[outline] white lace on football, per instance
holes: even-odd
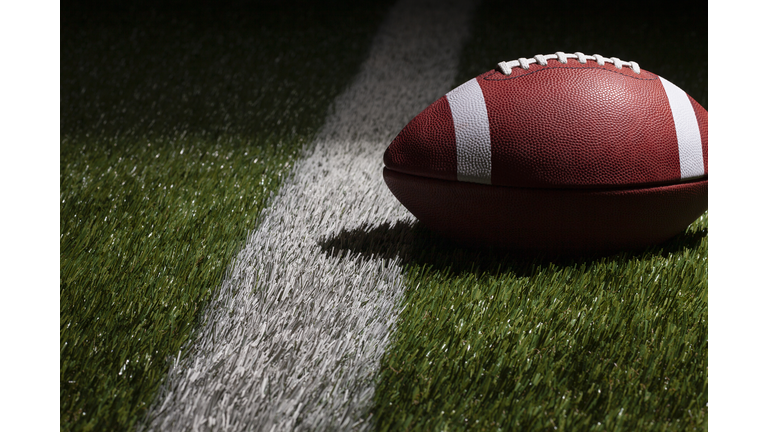
[[[581,64],[585,64],[588,60],[597,62],[601,67],[606,63],[612,63],[617,69],[621,69],[625,66],[629,66],[636,74],[640,74],[640,69],[639,64],[633,61],[629,62],[623,61],[616,57],[607,58],[598,54],[590,55],[585,55],[580,52],[572,53],[556,52],[555,54],[541,55],[536,55],[532,58],[521,58],[511,61],[498,63],[499,68],[503,74],[510,75],[513,68],[518,67],[528,70],[531,64],[536,63],[546,67],[548,60],[557,60],[561,63],[565,64],[568,59],[577,59]]]

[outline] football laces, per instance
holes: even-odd
[[[564,65],[568,59],[577,59],[581,64],[585,64],[588,60],[597,62],[601,67],[607,63],[612,63],[617,69],[621,69],[625,66],[629,66],[635,74],[640,74],[640,69],[639,64],[633,61],[627,62],[615,57],[605,57],[599,54],[590,55],[586,55],[580,52],[572,53],[557,52],[554,54],[540,55],[536,55],[532,58],[521,58],[506,62],[503,61],[498,63],[499,70],[505,75],[510,75],[513,68],[520,67],[525,70],[529,70],[530,64],[536,63],[546,67],[549,60],[557,60]]]

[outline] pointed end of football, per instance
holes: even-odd
[[[384,163],[387,168],[403,173],[424,177],[451,180],[456,180],[457,163],[456,158],[456,142],[453,121],[448,101],[445,96],[435,102],[413,119],[397,136],[385,151],[384,158]]]

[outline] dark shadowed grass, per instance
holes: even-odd
[[[383,357],[375,409],[379,430],[417,430],[707,430],[707,321],[707,213],[684,233],[659,247],[604,256],[546,258],[508,255],[503,251],[473,250],[450,244],[431,234],[403,226],[373,230],[383,238],[413,236],[412,250],[380,252],[403,257],[408,288],[389,352]],[[659,5],[582,3],[549,5],[540,3],[521,3],[486,1],[477,11],[471,38],[463,52],[456,86],[494,67],[497,62],[559,51],[593,53],[637,61],[641,67],[666,77],[707,107],[707,33],[706,8],[659,13]],[[371,253],[364,245],[376,241],[367,237],[354,244],[363,253]]]
[[[128,430],[142,417],[166,371],[169,362],[190,338],[202,311],[271,195],[290,172],[295,158],[321,125],[330,103],[355,74],[386,7],[339,2],[318,6],[307,2],[232,5],[227,11],[196,3],[157,6],[146,4],[70,5],[62,11],[60,218],[60,418],[62,430]]]
[[[382,376],[376,396],[381,430],[550,430],[704,430],[707,423],[707,223],[706,213],[683,234],[663,245],[645,251],[604,256],[549,259],[508,256],[498,252],[467,249],[438,242],[425,236],[417,237],[406,271],[409,287],[392,347],[382,362]]]

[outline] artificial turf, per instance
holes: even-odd
[[[220,284],[226,270],[273,193],[291,170],[293,162],[323,123],[329,105],[356,73],[387,4],[328,3],[323,5],[294,1],[210,6],[200,2],[172,4],[69,3],[62,10],[61,47],[60,276],[60,430],[125,430],[133,428],[144,414],[168,368],[169,362],[192,336],[203,309]]]
[[[141,418],[168,366],[168,362],[191,337],[200,313],[220,282],[229,263],[299,153],[323,121],[328,105],[355,73],[385,8],[339,3],[338,8],[301,3],[263,3],[255,7],[240,5],[231,13],[185,3],[169,8],[103,6],[63,7],[61,40],[60,301],[61,305],[60,404],[61,430],[127,430]],[[391,348],[383,360],[375,407],[377,423],[382,430],[545,429],[670,430],[707,429],[707,215],[670,243],[641,252],[553,260],[508,256],[456,247],[416,228],[416,240],[403,268],[409,285]],[[492,1],[480,6],[469,43],[463,52],[457,85],[505,60],[557,51],[595,53],[634,61],[672,81],[707,107],[706,17],[646,5],[627,11],[560,5],[556,8]]]
[[[491,251],[471,250],[443,243],[425,233],[417,242],[405,272],[409,285],[391,349],[383,359],[377,399],[380,430],[563,430],[704,430],[707,422],[707,221],[706,214],[673,241],[647,251],[603,256],[557,259],[528,258]]]
[[[403,257],[408,287],[392,343],[382,362],[374,409],[379,430],[707,430],[707,330],[707,218],[706,213],[682,234],[662,245],[642,251],[575,257],[529,257],[498,251],[469,249],[451,244],[417,228],[414,245]],[[497,62],[559,51],[593,53],[637,61],[641,67],[661,75],[680,86],[707,108],[707,24],[705,12],[667,10],[659,14],[659,5],[589,4],[518,4],[488,0],[477,9],[470,40],[463,50],[456,85],[492,68]]]

